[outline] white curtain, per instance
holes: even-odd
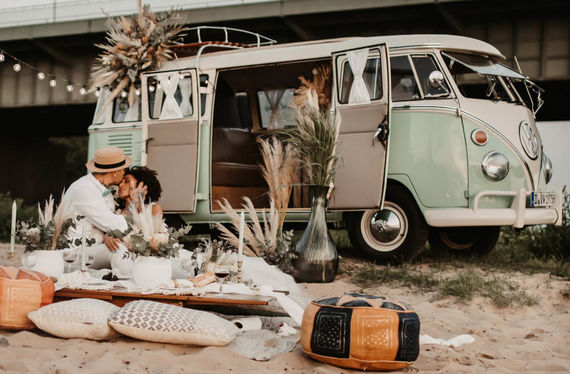
[[[160,79],[160,83],[161,87],[164,92],[165,96],[165,100],[162,106],[161,112],[159,118],[161,120],[182,118],[183,116],[181,109],[174,96],[176,92],[178,85],[179,78],[179,74],[175,73]]]
[[[181,92],[182,100],[180,105],[180,109],[184,117],[192,115],[193,111],[192,104],[192,80],[191,76],[184,77],[180,76],[179,85]]]
[[[277,90],[268,90],[264,91],[265,96],[270,104],[271,114],[268,129],[276,129],[283,128],[281,117],[279,109],[279,105],[284,94],[286,90],[282,89]]]
[[[141,119],[140,112],[140,101],[139,96],[135,96],[135,98],[132,106],[129,107],[127,111],[125,116],[124,121],[138,121]]]
[[[353,73],[354,77],[350,92],[348,103],[351,104],[361,104],[370,102],[370,98],[369,93],[363,78],[363,74],[369,52],[369,49],[362,49],[360,50],[350,51],[347,53],[348,61]]]

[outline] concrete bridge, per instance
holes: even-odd
[[[13,190],[30,202],[45,197],[47,191],[58,191],[75,177],[85,160],[77,145],[85,143],[86,130],[94,112],[95,95],[80,95],[78,84],[70,93],[66,88],[68,81],[81,84],[87,82],[93,60],[99,51],[92,44],[104,42],[105,18],[102,9],[111,16],[128,15],[136,12],[137,0],[20,0],[0,4],[0,49],[6,52],[4,62],[0,62],[0,112],[3,134],[0,143],[0,165],[13,171],[16,181],[0,181],[0,191]],[[250,30],[266,35],[281,43],[295,41],[350,36],[423,33],[449,33],[473,37],[492,43],[512,62],[515,54],[524,72],[540,85],[547,89],[545,105],[539,114],[539,120],[568,120],[570,116],[565,103],[570,74],[570,2],[564,0],[518,1],[414,0],[147,0],[154,12],[166,11],[174,6],[186,13],[190,25],[221,25]],[[46,183],[24,186],[17,179],[24,177],[23,171]],[[29,64],[16,73],[13,68],[14,62],[7,53]],[[52,76],[58,77],[56,86],[51,88],[48,82]],[[36,74],[43,71],[48,78],[39,81]],[[13,167],[18,162],[26,167]],[[49,152],[53,156],[41,157]]]

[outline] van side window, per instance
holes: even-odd
[[[113,123],[119,123],[141,121],[141,105],[140,100],[138,95],[136,97],[131,108],[128,98],[117,97],[114,101],[113,110]]]
[[[392,101],[403,101],[420,99],[421,97],[415,77],[408,56],[397,56],[395,57],[391,57],[390,61],[391,67],[392,97]]]
[[[261,121],[261,127],[265,129],[278,129],[286,127],[295,126],[294,115],[294,110],[291,105],[295,90],[292,87],[287,89],[264,90],[257,92],[259,110]]]
[[[376,100],[381,99],[383,95],[382,82],[382,69],[380,57],[373,57],[367,59],[367,60],[363,74],[363,79],[367,88],[371,100]],[[344,104],[348,103],[348,99],[350,95],[350,91],[354,80],[354,74],[347,60],[343,65],[342,84],[340,98],[340,103]]]
[[[446,91],[440,87],[434,88],[429,84],[428,78],[430,73],[435,70],[439,70],[433,59],[433,57],[429,56],[412,56],[412,58],[416,71],[419,80],[424,94],[424,98],[429,98],[430,96],[434,96],[445,95]],[[443,84],[447,87],[446,83]]]
[[[172,75],[161,77],[152,77],[148,79],[149,116],[153,119],[161,119],[161,117],[176,118],[191,117],[194,113],[192,93],[192,76],[189,74],[179,74],[175,90],[168,86],[174,81]],[[175,103],[165,104],[168,97],[174,96]]]

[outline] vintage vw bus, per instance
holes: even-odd
[[[256,138],[294,124],[289,106],[301,75],[310,80],[317,66],[328,65],[332,70],[331,108],[340,119],[339,147],[340,157],[329,207],[329,220],[346,227],[354,245],[378,259],[411,259],[423,249],[429,236],[430,246],[468,253],[490,251],[497,241],[500,225],[522,228],[533,224],[561,224],[562,191],[548,192],[546,186],[552,174],[552,164],[544,153],[534,116],[541,104],[540,91],[525,75],[502,64],[505,58],[495,47],[476,39],[447,35],[410,35],[337,39],[279,45],[254,33],[251,45],[228,43],[227,34],[236,30],[223,28],[224,42],[204,42],[199,33],[212,28],[197,28],[198,41],[178,48],[178,59],[165,63],[159,71],[143,74],[138,102],[130,108],[125,98],[118,98],[105,113],[98,113],[89,129],[89,158],[98,147],[113,145],[120,147],[138,163],[157,170],[164,191],[160,202],[167,213],[196,224],[227,221],[216,201],[225,196],[235,208],[240,206],[242,196],[249,196],[260,209],[267,204],[265,183],[259,171],[260,158]],[[309,196],[300,174],[291,197],[287,222],[303,222],[308,216]],[[98,108],[106,99],[102,91]]]

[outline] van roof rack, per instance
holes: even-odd
[[[209,52],[212,52],[229,48],[233,49],[257,47],[276,44],[276,40],[267,37],[260,34],[245,30],[228,27],[216,26],[198,26],[187,29],[189,35],[194,32],[195,41],[193,42],[177,45],[171,47],[178,57],[183,57],[196,55],[203,50],[203,47],[208,46]],[[207,39],[212,35],[212,31],[217,35],[223,35],[223,37],[218,39],[217,38]],[[235,41],[230,41],[230,33],[232,37],[236,37]],[[244,38],[249,38],[249,40],[243,41]],[[203,35],[207,33],[209,35]]]

